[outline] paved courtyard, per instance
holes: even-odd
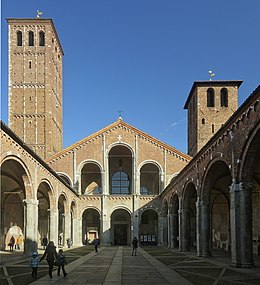
[[[16,285],[31,284],[35,285],[54,284],[73,284],[77,285],[84,284],[124,285],[147,284],[151,285],[182,284],[196,284],[200,285],[207,284],[219,284],[223,285],[232,284],[260,284],[260,258],[256,257],[256,268],[244,269],[234,268],[229,265],[230,260],[225,251],[218,251],[214,252],[214,257],[205,259],[196,257],[194,252],[186,253],[182,253],[176,250],[168,249],[157,247],[148,247],[138,248],[138,252],[137,256],[131,256],[131,247],[112,247],[100,248],[98,253],[94,253],[92,245],[68,250],[66,252],[68,263],[65,268],[68,273],[67,277],[58,276],[54,270],[53,279],[49,279],[47,263],[44,261],[39,264],[37,280],[32,279],[29,264],[29,258],[24,256],[22,253],[15,252],[11,254],[7,252],[1,252],[0,281],[0,285]]]

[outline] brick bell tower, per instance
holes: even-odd
[[[62,122],[62,59],[64,54],[52,20],[48,19],[34,18],[36,19],[7,19],[9,30],[9,35],[8,39],[9,47],[9,127],[29,146],[40,156],[44,159],[49,157],[62,149],[62,137],[63,133]]]
[[[188,154],[191,156],[195,156],[196,154],[210,139],[222,126],[238,108],[238,90],[243,81],[196,81],[194,82],[184,107],[184,109],[188,109]]]

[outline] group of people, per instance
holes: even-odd
[[[14,248],[20,251],[21,250],[21,246],[23,241],[23,239],[21,235],[19,235],[16,240],[16,242],[14,236],[11,236],[10,240],[8,244],[8,245],[10,249],[11,252],[12,250],[13,252]]]
[[[32,269],[32,277],[36,279],[37,277],[37,270],[40,262],[44,259],[47,261],[49,269],[48,271],[50,278],[53,278],[52,273],[54,265],[57,265],[58,267],[57,275],[60,276],[60,272],[62,268],[62,271],[65,278],[67,274],[65,270],[65,266],[67,262],[66,257],[63,250],[59,248],[59,252],[57,254],[56,247],[52,241],[50,241],[47,245],[47,239],[45,235],[42,241],[45,250],[44,253],[40,259],[37,251],[33,252],[30,261],[30,266]],[[138,240],[135,236],[132,242],[132,256],[137,255],[138,241]],[[95,252],[98,252],[98,248],[100,245],[100,241],[97,237],[94,241]],[[12,242],[12,248],[15,244],[15,240],[13,236],[12,235],[10,242],[11,244]]]
[[[52,241],[50,241],[46,247],[44,253],[40,259],[36,251],[32,253],[32,256],[30,260],[30,266],[32,269],[32,277],[37,278],[37,271],[39,263],[40,262],[44,259],[47,261],[49,269],[48,272],[51,279],[52,277],[52,273],[54,265],[57,265],[58,267],[57,275],[60,276],[60,272],[62,268],[62,271],[65,278],[67,274],[65,270],[65,264],[67,263],[65,255],[63,250],[59,248],[59,252],[57,254],[56,247]]]

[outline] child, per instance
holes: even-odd
[[[32,255],[31,259],[30,260],[30,266],[32,269],[32,278],[33,276],[36,280],[37,276],[37,270],[39,262],[38,254],[37,252],[33,252]]]
[[[60,272],[61,267],[64,275],[65,278],[67,274],[67,272],[66,274],[65,269],[64,267],[66,263],[67,265],[66,258],[62,249],[60,249],[58,255],[58,270],[57,274],[59,277],[60,273]]]

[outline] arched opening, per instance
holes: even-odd
[[[221,107],[228,107],[228,90],[226,88],[222,88],[220,92],[221,94]]]
[[[259,224],[260,216],[260,131],[259,129],[250,135],[248,144],[245,149],[242,161],[240,177],[240,181],[242,182],[243,192],[244,197],[242,201],[245,202],[239,206],[244,210],[244,216],[241,220],[240,226],[242,227],[244,233],[242,237],[241,243],[243,243],[243,262],[251,265],[254,263],[254,259],[253,255],[260,255],[260,222]]]
[[[209,215],[209,217],[203,216],[201,219],[209,221],[209,225],[204,225],[204,232],[199,233],[205,235],[205,239],[209,239],[210,241],[206,250],[208,253],[212,252],[212,248],[217,249],[221,248],[227,252],[230,248],[230,209],[229,188],[231,184],[232,180],[230,171],[228,167],[225,162],[221,161],[217,161],[208,169],[207,175],[205,179],[205,183],[203,187],[203,200],[208,206],[208,208],[205,215]]]
[[[58,202],[58,245],[60,246],[64,246],[65,244],[65,204],[66,200],[64,196],[65,195],[60,195]]]
[[[31,31],[29,31],[28,36],[28,45],[30,46],[34,46],[34,33]]]
[[[21,31],[17,31],[17,46],[22,46],[22,32]]]
[[[90,208],[91,209],[87,209],[83,212],[82,219],[82,243],[85,244],[91,244],[95,239],[96,238],[100,238],[100,215],[98,211]]]
[[[1,250],[8,249],[8,244],[12,235],[16,243],[18,236],[22,235],[23,242],[26,236],[25,227],[25,214],[26,216],[25,207],[23,201],[26,197],[25,185],[24,184],[23,176],[27,176],[25,171],[21,164],[14,160],[11,159],[4,162],[1,167],[1,238],[0,236],[1,244]],[[21,244],[21,250],[24,250],[24,243]]]
[[[39,46],[45,46],[45,33],[42,31],[40,31],[39,34]]]
[[[140,194],[143,195],[158,195],[159,193],[159,181],[160,183],[159,176],[159,171],[158,167],[154,164],[151,163],[147,163],[141,167],[140,174]]]
[[[139,229],[140,235],[140,241],[141,245],[157,245],[158,243],[158,215],[156,211],[152,209],[148,209],[143,212],[141,216],[140,227],[140,231]]]
[[[208,88],[207,91],[207,107],[214,107],[215,105],[215,92],[213,88]]]
[[[196,248],[196,208],[197,194],[195,186],[193,183],[189,183],[185,188],[183,205],[182,230],[182,250],[186,251],[187,250],[191,250],[192,248]]]
[[[117,209],[112,213],[111,218],[111,244],[114,245],[130,245],[131,239],[131,217],[128,211],[127,211],[123,209]]]
[[[121,146],[116,146],[111,149],[109,153],[109,179],[110,183],[109,184],[110,194],[119,195],[128,195],[132,193],[132,189],[131,188],[133,184],[132,181],[132,153],[127,147],[120,145]]]
[[[72,185],[71,181],[69,177],[63,173],[58,173],[58,174],[61,178],[68,186],[72,187]]]
[[[86,163],[83,167],[81,171],[81,191],[82,195],[89,195],[102,194],[102,185],[101,172],[100,168],[97,164],[93,163]]]
[[[50,240],[50,204],[49,195],[51,195],[51,191],[50,186],[45,182],[43,182],[39,185],[37,193],[38,207],[38,247],[43,246],[43,239],[46,238],[49,242]]]

